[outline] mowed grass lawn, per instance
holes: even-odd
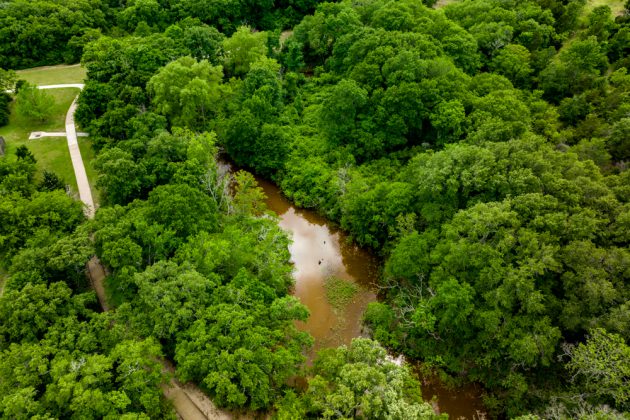
[[[587,16],[593,9],[600,6],[610,6],[613,16],[620,16],[624,8],[624,4],[625,0],[589,0],[586,5],[584,11]]]
[[[44,122],[32,120],[19,116],[15,111],[15,102],[10,104],[11,110],[9,125],[0,128],[0,136],[5,138],[7,149],[7,159],[15,159],[15,150],[21,145],[26,145],[33,154],[37,160],[38,176],[45,170],[54,172],[63,179],[65,183],[69,185],[73,193],[78,197],[76,180],[70,157],[66,137],[47,137],[35,140],[27,139],[32,131],[65,132],[65,120],[68,109],[79,91],[78,89],[52,89],[45,91],[54,97],[55,105],[51,117]],[[94,190],[94,184],[96,180],[95,171],[92,166],[94,156],[89,139],[80,138],[80,148],[95,201],[98,196]]]
[[[82,83],[86,77],[86,72],[85,68],[78,65],[67,65],[40,67],[17,71],[18,79],[22,79],[34,84],[41,85],[67,84],[70,83]]]

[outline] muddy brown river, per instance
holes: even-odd
[[[273,183],[257,178],[259,184],[267,195],[266,205],[279,216],[279,225],[291,234],[292,240],[290,247],[291,258],[295,266],[294,276],[295,286],[294,294],[310,311],[309,320],[305,323],[299,323],[298,327],[310,333],[315,339],[315,351],[322,348],[349,344],[353,338],[363,335],[361,319],[368,304],[376,299],[376,286],[381,262],[374,255],[350,242],[344,232],[334,227],[323,217],[313,211],[297,208],[290,203]],[[448,413],[451,419],[479,419],[488,417],[480,400],[480,389],[472,385],[456,389],[445,388],[437,379],[421,379],[423,397],[442,413]],[[335,308],[327,299],[325,281],[332,276],[355,283],[359,290],[349,304]]]
[[[312,211],[295,208],[281,193],[275,185],[267,181],[257,179],[267,196],[267,206],[280,217],[280,226],[291,234],[292,240],[290,247],[291,258],[295,268],[294,272],[295,284],[294,294],[310,310],[310,316],[307,322],[298,324],[301,329],[310,333],[315,339],[315,351],[322,348],[349,344],[353,338],[361,336],[361,318],[369,302],[376,300],[375,283],[378,277],[379,260],[365,250],[349,242],[347,236],[341,231],[330,226],[325,218]],[[350,303],[337,308],[330,304],[326,296],[325,280],[334,277],[355,283],[360,287]]]

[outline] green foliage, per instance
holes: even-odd
[[[131,154],[120,149],[116,148],[112,148],[99,155],[95,163],[95,169],[100,173],[96,185],[102,192],[104,200],[113,204],[118,203],[124,203],[136,197],[140,194],[142,187],[142,179],[146,172],[145,168],[141,165],[136,164],[133,160]]]
[[[592,87],[598,77],[608,65],[607,59],[595,37],[590,37],[583,41],[576,41],[572,43],[558,55],[558,60],[550,63],[540,74],[540,85],[549,99],[556,101],[572,94],[578,94]]]
[[[28,148],[28,147],[24,145],[20,145],[16,150],[16,158],[20,161],[25,161],[34,164],[36,163],[36,159],[33,154]]]
[[[21,86],[16,98],[16,111],[22,116],[29,119],[44,121],[50,117],[54,103],[54,98],[43,90],[38,89],[35,85],[25,83]]]
[[[0,92],[4,92],[8,90],[14,90],[17,79],[17,75],[14,71],[10,70],[5,70],[0,67]]]
[[[4,92],[0,93],[0,127],[7,125],[9,122],[10,109],[9,104],[11,103],[12,99],[10,95]]]
[[[343,346],[336,349],[321,350],[311,370],[314,376],[310,381],[305,397],[308,413],[321,418],[354,418],[365,419],[372,418],[417,419],[442,418],[434,413],[430,404],[422,402],[419,391],[419,385],[405,366],[399,366],[388,360],[385,350],[375,342],[365,339],[354,339],[349,347]],[[282,407],[278,417],[284,415]]]
[[[506,77],[516,86],[523,87],[527,87],[531,81],[530,76],[533,71],[530,65],[531,58],[531,54],[524,46],[511,44],[499,51],[489,64],[491,70]]]
[[[0,25],[3,29],[0,34],[0,68],[23,68],[67,62],[77,62],[81,56],[81,42],[76,42],[81,38],[93,33],[93,28],[105,28],[109,26],[107,12],[109,8],[107,1],[95,0],[42,0],[38,1],[18,0],[6,4],[0,11]]]
[[[228,75],[240,76],[245,75],[249,71],[251,64],[266,56],[267,52],[267,33],[263,32],[253,32],[251,28],[246,26],[240,26],[237,30],[231,37],[223,40],[223,48],[225,52],[224,64]]]
[[[144,414],[156,418],[173,418],[170,410],[163,400],[159,386],[166,382],[156,358],[160,356],[159,345],[154,341],[121,340],[114,346],[103,343],[107,338],[107,320],[84,308],[83,315],[91,314],[89,319],[81,319],[69,308],[61,312],[62,296],[67,297],[67,292],[57,282],[51,302],[41,301],[41,309],[50,313],[45,333],[40,341],[33,342],[31,335],[24,335],[21,343],[15,343],[3,348],[0,364],[0,392],[3,397],[0,401],[0,413],[5,417],[67,416],[89,418],[106,417],[118,417],[126,413]],[[38,294],[33,295],[29,307],[21,295],[37,291],[29,288],[12,296],[16,301],[9,310],[14,312],[33,310],[36,300],[45,297]],[[50,311],[54,301],[59,309],[56,313]],[[41,314],[34,320],[43,321]]]
[[[0,228],[0,241],[2,245],[0,256],[8,261],[16,251],[28,242],[34,246],[39,243],[44,243],[57,235],[64,235],[73,231],[84,218],[81,204],[67,196],[64,191],[57,190],[52,192],[36,192],[30,197],[24,197],[15,192],[7,194],[0,195],[0,212],[3,222]],[[22,181],[24,178],[14,180],[17,182]]]
[[[597,396],[611,397],[616,406],[622,409],[627,408],[630,401],[630,348],[621,336],[609,333],[602,329],[595,329],[587,339],[586,343],[581,343],[571,351],[571,359],[567,366],[577,380],[584,381],[586,390]]]
[[[223,94],[221,84],[222,70],[221,66],[213,66],[207,61],[198,62],[190,57],[183,57],[170,63],[161,69],[156,75],[152,77],[147,86],[153,97],[152,102],[158,112],[171,120],[174,125],[192,128],[199,127],[207,127],[210,119],[216,114],[218,102]]]
[[[64,281],[75,290],[81,291],[88,287],[85,269],[86,263],[94,253],[93,245],[88,236],[88,232],[80,227],[74,234],[57,239],[53,237],[44,239],[20,250],[13,258],[9,267],[10,276],[5,288],[19,290],[28,283],[37,284],[58,281]]]
[[[42,179],[38,188],[40,191],[44,191],[65,190],[65,185],[66,185],[63,181],[58,175],[53,172],[45,170],[42,175]]]
[[[214,397],[221,406],[267,408],[283,390],[288,379],[296,374],[304,360],[302,353],[311,345],[311,337],[295,328],[294,320],[305,320],[308,314],[304,307],[287,293],[292,283],[286,236],[265,213],[264,195],[252,175],[242,171],[234,174],[233,197],[226,189],[230,181],[223,183],[215,157],[214,136],[210,134],[195,135],[187,131],[175,130],[175,134],[161,132],[148,142],[145,153],[125,153],[125,159],[131,165],[141,165],[155,175],[150,184],[161,184],[151,190],[146,201],[136,199],[124,207],[116,206],[101,209],[96,216],[94,237],[97,255],[113,271],[109,283],[113,302],[120,304],[121,317],[141,335],[155,337],[164,343],[167,354],[175,359],[179,376],[185,381],[193,380]],[[119,142],[119,146],[126,148],[137,143],[132,139]],[[99,159],[117,149],[112,148],[101,152]],[[119,174],[104,167],[106,173]]]
[[[286,380],[297,372],[309,340],[294,329],[293,320],[304,320],[305,309],[286,296],[292,282],[286,238],[263,205],[264,195],[251,175],[240,171],[232,179],[214,158],[220,147],[240,166],[276,181],[297,205],[315,208],[341,225],[359,243],[376,249],[386,260],[383,272],[384,302],[370,304],[364,318],[377,340],[458,378],[482,382],[492,409],[503,416],[537,412],[543,417],[619,417],[627,406],[622,382],[597,357],[604,348],[618,360],[628,339],[629,191],[627,186],[630,29],[625,15],[613,21],[608,7],[594,7],[581,24],[583,0],[463,0],[433,11],[430,1],[386,1],[322,3],[280,45],[277,32],[261,31],[285,27],[316,7],[316,1],[249,2],[187,0],[176,2],[137,1],[105,12],[104,20],[120,26],[78,31],[67,48],[81,52],[89,75],[76,118],[95,136],[104,206],[93,225],[96,252],[112,271],[107,285],[125,325],[141,336],[159,338],[167,355],[177,360],[180,377],[196,381],[221,404],[232,407],[278,408],[278,417],[375,417],[410,418],[433,415],[411,390],[405,370],[391,366],[372,343],[326,353],[317,361],[309,389],[302,396],[286,389]],[[90,251],[75,223],[63,228],[55,217],[48,233],[38,223],[23,232],[6,227],[0,238],[4,265],[10,268],[9,290],[64,280],[80,291],[79,268]],[[0,165],[4,216],[38,198],[26,154],[14,166]],[[577,356],[567,365],[558,361],[565,344],[582,343],[587,332],[607,330],[574,348]],[[28,388],[14,400],[37,406]],[[46,262],[60,251],[67,261]],[[59,202],[52,214],[66,214]],[[65,251],[77,248],[76,259]]]
[[[353,282],[332,276],[325,279],[324,286],[326,290],[326,297],[329,303],[336,309],[342,309],[347,305],[352,302],[355,296],[359,292],[359,287]]]
[[[207,309],[202,313],[201,318],[193,323],[190,329],[182,334],[176,349],[175,359],[178,363],[178,373],[183,380],[196,380],[215,397],[215,401],[221,405],[231,407],[247,406],[256,409],[267,406],[275,399],[277,389],[293,375],[304,360],[301,350],[311,342],[306,333],[298,332],[294,325],[284,320],[306,320],[307,312],[295,298],[288,297],[274,301],[271,305],[246,303],[247,309],[240,304],[226,300]]]

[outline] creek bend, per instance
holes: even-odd
[[[353,338],[361,336],[361,322],[363,313],[369,303],[376,300],[375,285],[377,280],[380,261],[368,252],[349,241],[345,233],[329,225],[325,218],[312,211],[296,208],[283,196],[278,187],[269,182],[258,178],[257,180],[267,196],[267,207],[278,215],[280,226],[291,234],[292,240],[290,247],[291,259],[295,267],[294,274],[295,281],[294,294],[310,310],[310,316],[307,322],[298,324],[299,328],[310,333],[315,339],[314,351],[327,347],[334,347],[344,344],[349,344]],[[358,290],[350,302],[342,307],[335,308],[327,298],[325,282],[332,277],[352,282],[358,286]]]
[[[293,294],[310,310],[308,322],[298,322],[298,328],[311,334],[315,341],[311,359],[319,349],[349,344],[354,337],[366,336],[362,330],[362,316],[368,304],[377,300],[377,283],[381,261],[374,255],[350,241],[347,234],[333,225],[325,218],[313,210],[297,208],[285,197],[277,186],[271,182],[256,176],[256,180],[265,193],[267,207],[278,216],[279,226],[290,234],[292,241],[289,249],[294,269],[295,286]],[[421,376],[422,396],[440,412],[448,413],[450,419],[478,419],[489,418],[481,401],[481,389],[474,385],[448,389],[436,378],[426,378]],[[340,307],[332,306],[327,296],[325,282],[332,276],[358,285],[358,291],[349,303]],[[231,172],[241,169],[224,159],[221,163]]]

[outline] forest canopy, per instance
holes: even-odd
[[[154,361],[161,356],[176,361],[178,378],[198,384],[220,406],[273,412],[278,418],[425,418],[435,415],[409,370],[387,361],[385,347],[458,384],[474,382],[483,385],[485,406],[496,416],[623,418],[630,411],[628,354],[630,331],[630,2],[599,6],[585,0],[460,0],[435,9],[433,1],[196,1],[16,0],[0,4],[0,68],[12,69],[80,60],[88,75],[75,118],[92,135],[102,205],[93,221],[85,221],[80,205],[58,189],[37,184],[35,163],[25,150],[16,160],[0,159],[0,264],[8,278],[0,304],[0,413],[4,416],[82,416],[82,398],[97,395],[93,417],[131,413],[161,417],[172,416],[158,388],[165,380]],[[348,232],[354,241],[383,257],[379,301],[369,305],[363,317],[371,338],[323,351],[309,369],[303,366],[313,339],[294,324],[309,317],[307,309],[290,293],[293,283],[288,238],[264,204],[264,195],[250,172],[228,173],[219,160],[222,153],[241,167],[275,183],[296,206],[314,209]],[[82,267],[94,255],[109,269],[107,288],[116,312],[100,314]],[[122,379],[119,367],[132,362],[149,376],[142,386]],[[37,361],[30,371],[17,374],[25,356]],[[0,72],[0,87],[15,83],[14,73]],[[61,393],[68,374],[81,389]],[[290,385],[297,374],[309,377],[303,388]]]

